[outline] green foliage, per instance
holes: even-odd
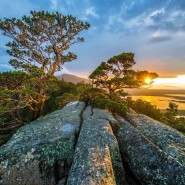
[[[6,143],[17,130],[18,129],[14,129],[14,130],[8,133],[1,134],[0,137],[0,146],[1,146]]]
[[[90,84],[79,83],[77,84],[76,85],[70,82],[67,82],[56,78],[54,79],[48,83],[47,89],[48,97],[49,97],[45,102],[42,111],[42,115],[48,114],[49,113],[53,111],[61,108],[67,104],[68,102],[79,100],[80,97],[83,92],[90,88]]]
[[[63,63],[70,62],[78,57],[76,55],[68,51],[71,45],[76,43],[83,42],[85,38],[78,37],[79,33],[83,30],[87,30],[90,26],[88,23],[84,23],[71,16],[65,16],[58,12],[52,13],[41,11],[39,12],[31,11],[31,16],[24,16],[20,19],[12,18],[11,19],[7,18],[0,20],[0,28],[3,34],[4,35],[12,39],[12,42],[8,42],[6,45],[10,48],[7,51],[8,54],[14,58],[9,63],[16,69],[20,69],[26,72],[29,77],[29,83],[25,83],[25,87],[22,87],[21,91],[29,102],[30,108],[33,111],[32,120],[36,119],[41,113],[44,103],[48,98],[47,89],[48,81],[53,78],[54,73],[61,70]],[[8,86],[7,82],[4,77],[1,81]],[[16,89],[19,84],[15,83],[11,79],[11,85],[13,82]],[[12,78],[14,76],[11,74]],[[17,80],[20,82],[20,79]]]
[[[166,108],[166,112],[164,114],[161,118],[161,121],[169,125],[173,125],[173,123],[175,123],[177,119],[176,117],[178,114],[178,105],[174,104],[176,103],[170,102],[169,101],[169,106],[170,107]]]
[[[69,62],[78,57],[70,52],[64,54],[64,51],[68,50],[72,44],[85,41],[83,37],[77,37],[80,32],[85,29],[87,29],[91,26],[87,23],[84,23],[71,16],[65,16],[58,12],[52,13],[41,11],[37,12],[35,11],[31,11],[31,16],[23,16],[22,19],[10,18],[12,19],[6,18],[4,20],[0,20],[0,28],[2,31],[3,35],[10,37],[13,41],[6,44],[10,48],[7,52],[15,58],[9,62],[16,68],[22,68],[27,71],[28,71],[30,67],[35,66],[35,63],[41,65],[42,72],[44,73],[54,74],[57,70],[61,70],[61,66],[66,62]]]
[[[4,144],[11,136],[15,131],[16,129],[32,120],[34,111],[37,106],[37,102],[39,101],[40,97],[38,84],[37,83],[38,81],[35,75],[36,74],[28,74],[24,72],[20,71],[13,71],[9,72],[6,72],[0,73],[0,145]]]
[[[13,90],[19,88],[24,84],[25,84],[26,80],[27,80],[28,76],[25,72],[21,71],[8,71],[10,72],[6,72],[0,73],[0,86],[8,89],[9,90]]]
[[[10,138],[12,135],[11,133],[9,134],[0,135],[0,146],[1,146],[7,142]]]
[[[170,119],[178,115],[178,105],[172,102],[169,103],[169,108],[166,109],[167,113],[166,111],[166,117]]]
[[[181,132],[185,135],[185,119],[184,117],[176,118],[174,117],[172,120],[167,117],[165,116],[167,115],[163,115],[161,118],[161,122],[162,122],[167,125]]]
[[[58,96],[55,101],[55,103],[57,107],[58,108],[62,108],[67,104],[70,102],[78,100],[79,96],[78,98],[78,95],[76,95],[68,93],[64,93],[62,96]]]
[[[89,78],[93,86],[97,87],[95,88],[100,88],[108,90],[111,93],[124,88],[137,88],[142,86],[145,85],[149,85],[152,83],[152,80],[159,76],[155,73],[153,73],[146,71],[134,71],[132,68],[135,63],[134,58],[134,54],[132,53],[122,53],[122,54],[115,56],[111,58],[106,62],[102,62],[90,75]],[[150,78],[151,82],[148,84],[145,80],[146,78]]]
[[[178,105],[174,104],[176,103],[170,102],[169,101],[169,106],[166,110],[166,111],[161,117],[161,121],[166,124],[173,128],[174,128],[179,131],[183,133],[184,135],[185,133],[185,118],[181,117],[177,118],[176,116],[178,115]]]
[[[22,110],[29,109],[27,108],[31,106],[31,103],[27,97],[28,93],[28,89],[25,87],[27,83],[28,78],[27,74],[21,71],[14,71],[10,72],[6,72],[0,73],[0,117],[1,115],[0,123],[5,123],[9,121],[12,122],[19,122],[19,123],[23,121],[26,122],[26,119],[21,118],[20,114]]]
[[[95,107],[105,109],[111,111],[112,113],[116,113],[120,115],[124,115],[126,113],[127,109],[127,105],[126,101],[123,100],[115,93],[110,94],[105,91],[101,89],[96,88],[92,88],[90,89],[85,91],[81,96],[80,100],[84,101],[89,104],[93,107]]]
[[[155,106],[151,105],[151,103],[140,99],[134,101],[129,98],[127,100],[129,108],[130,107],[138,113],[140,113],[146,115],[163,123],[185,134],[185,118],[182,117],[178,118],[176,117],[178,113],[178,105],[175,105],[177,104],[171,102],[169,103],[169,107],[167,108],[165,113],[163,113]]]
[[[161,119],[162,114],[160,110],[161,109],[156,108],[158,107],[156,106],[151,105],[151,103],[146,101],[144,101],[140,99],[139,99],[135,101],[131,100],[132,99],[127,99],[127,100],[129,107],[130,107],[138,113],[140,114],[144,114],[154,119],[159,120]]]
[[[136,88],[140,87],[144,85],[148,85],[145,79],[150,77],[152,84],[152,80],[159,76],[155,73],[151,73],[147,71],[134,71],[132,68],[135,63],[134,58],[134,53],[123,53],[121,54],[110,58],[107,62],[103,62],[90,74],[89,78],[93,87],[97,87],[94,90],[93,88],[88,92],[86,92],[82,99],[87,101],[93,106],[106,109],[118,114],[124,115],[127,110],[127,103],[123,98],[128,94],[123,91],[124,88]],[[148,105],[151,109],[152,106],[145,103],[146,108]]]
[[[181,132],[185,135],[185,118],[183,117],[179,117],[181,118],[176,118],[175,122],[168,125],[176,129]]]
[[[15,71],[11,72],[6,72],[0,73],[0,121],[1,125],[11,123],[18,124],[30,122],[33,118],[33,115],[38,106],[39,100],[40,102],[42,98],[39,91],[39,78],[37,78],[36,73],[32,73],[28,75],[24,72],[20,71]],[[47,98],[42,109],[42,115],[49,113],[62,107],[71,101],[78,100],[82,92],[91,87],[90,85],[81,83],[75,84],[63,81],[53,77],[46,82],[45,87],[45,91],[47,95]]]
[[[38,105],[36,99],[40,100],[39,93],[39,87],[36,86],[37,81],[35,82],[36,77],[32,74],[26,76],[25,80],[21,84],[18,80],[18,74],[26,73],[18,71],[8,72],[9,77],[5,80],[11,81],[16,80],[12,77],[17,76],[17,84],[20,84],[13,90],[10,82],[10,89],[7,88],[6,83],[2,80],[4,87],[0,86],[0,138],[0,144],[4,144],[11,136],[14,130],[27,123],[31,121],[34,112],[35,111],[31,109]],[[86,89],[90,88],[90,84],[79,83],[75,85],[75,84],[68,82],[63,81],[54,77],[49,79],[45,85],[45,89],[47,94],[47,99],[44,103],[41,114],[44,115],[52,112],[63,107],[68,103],[72,101],[78,100],[81,95]],[[5,75],[7,78],[7,72],[5,73],[0,73],[0,79],[4,79]]]
[[[138,87],[144,86],[143,85],[148,87],[149,86],[152,84],[154,79],[158,77],[158,76],[155,72],[141,71],[137,71],[136,75],[137,83]],[[152,81],[148,83],[145,81],[147,77],[148,78]]]

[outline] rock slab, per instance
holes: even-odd
[[[125,184],[125,180],[123,167],[118,144],[116,138],[113,133],[110,122],[113,118],[110,113],[100,109],[95,108],[87,107],[83,114],[83,123],[82,127],[76,148],[73,163],[69,175],[67,184],[70,185],[115,185],[113,184],[121,185]]]
[[[145,115],[139,114],[129,114],[128,113],[127,118],[132,125],[147,138],[153,143],[159,147],[162,150],[175,159],[184,166],[185,166],[185,138],[183,134],[164,124],[149,117]]]
[[[73,102],[64,107],[62,110],[56,111],[46,116],[42,117],[31,123],[19,129],[8,142],[8,143],[0,148],[0,184],[7,185],[51,185],[55,185],[57,181],[68,173],[70,167],[73,160],[75,145],[76,134],[79,132],[80,120],[80,115],[85,107],[85,103],[81,102]]]
[[[154,144],[140,132],[129,123],[122,118],[117,116],[117,119],[122,125],[118,133],[118,140],[122,156],[127,162],[132,171],[141,184],[152,185],[169,185],[167,184],[174,185],[185,185],[185,167],[178,162],[175,158],[173,158]]]

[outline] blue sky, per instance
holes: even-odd
[[[91,28],[81,34],[85,38],[85,42],[74,45],[69,49],[78,55],[78,59],[65,65],[64,72],[72,73],[81,76],[88,76],[101,62],[106,60],[115,55],[125,52],[135,52],[136,69],[145,69],[157,72],[162,77],[174,77],[180,75],[185,75],[185,0],[79,0],[15,0],[0,0],[0,18],[7,17],[20,17],[25,14],[28,15],[31,10],[46,10],[51,12],[58,11],[66,15],[70,14],[83,21],[87,21],[91,24]],[[8,41],[4,36],[0,35],[0,71],[10,70],[11,68],[8,64],[9,57],[6,53],[5,43]]]

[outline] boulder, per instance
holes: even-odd
[[[0,148],[0,184],[7,185],[52,185],[56,184],[58,180],[67,175],[73,159],[74,152],[76,141],[76,136],[78,135],[80,124],[80,115],[85,107],[85,103],[81,102],[73,102],[64,107],[62,110],[56,111],[50,114],[40,118],[33,122],[19,129],[5,145]]]
[[[164,124],[149,117],[145,115],[139,114],[129,114],[128,113],[127,118],[131,124],[153,143],[169,155],[176,159],[178,162],[185,166],[185,138],[183,134]]]
[[[126,118],[129,122],[118,116],[115,117],[108,111],[96,108],[88,107],[82,102],[72,102],[62,109],[42,117],[18,130],[7,143],[0,148],[0,185],[67,185],[114,185],[137,185],[141,184],[152,185],[177,185],[185,185],[185,175],[184,152],[185,144],[184,137],[181,133],[161,123],[143,115],[137,115],[134,111],[130,110]]]
[[[162,150],[148,139],[143,133],[139,131],[121,117],[117,117],[117,119],[122,125],[119,131],[117,136],[122,157],[128,164],[131,170],[134,174],[141,184],[154,185],[165,185],[169,184],[172,185],[185,185],[185,167],[174,158]],[[150,128],[146,128],[144,129],[150,130]]]
[[[124,170],[123,169],[122,162],[117,141],[113,133],[110,123],[114,119],[110,113],[103,110],[95,108],[87,107],[83,114],[83,123],[76,148],[73,162],[72,166],[70,170],[67,185],[96,185],[100,184],[105,185],[112,185],[114,184],[121,185],[125,184]]]

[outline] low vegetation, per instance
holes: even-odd
[[[22,92],[21,101],[21,106],[28,108],[32,111],[32,120],[34,120],[40,116],[45,102],[48,98],[47,89],[48,82],[52,79],[54,74],[62,69],[62,65],[66,63],[66,62],[70,62],[77,58],[77,56],[71,52],[68,51],[71,45],[84,41],[84,37],[78,37],[79,33],[84,30],[87,30],[90,26],[90,25],[79,20],[72,16],[65,16],[58,12],[52,13],[41,11],[37,12],[35,11],[31,11],[29,16],[24,16],[20,19],[14,18],[5,18],[4,20],[0,20],[0,29],[3,35],[10,38],[12,42],[9,42],[5,45],[9,48],[7,52],[12,58],[9,63],[16,69],[20,70],[25,72],[28,77],[29,82],[23,84],[24,88],[19,88],[20,91],[25,90]]]
[[[174,103],[170,102],[168,108],[166,108],[166,112],[164,113],[161,112],[160,109],[156,108],[158,107],[150,104],[152,103],[139,99],[135,101],[134,101],[129,98],[128,100],[127,98],[128,104],[128,105],[138,113],[147,115],[148,116],[162,122],[163,123],[181,132],[185,135],[185,118],[183,117],[176,117],[178,114],[178,105],[177,105]]]

